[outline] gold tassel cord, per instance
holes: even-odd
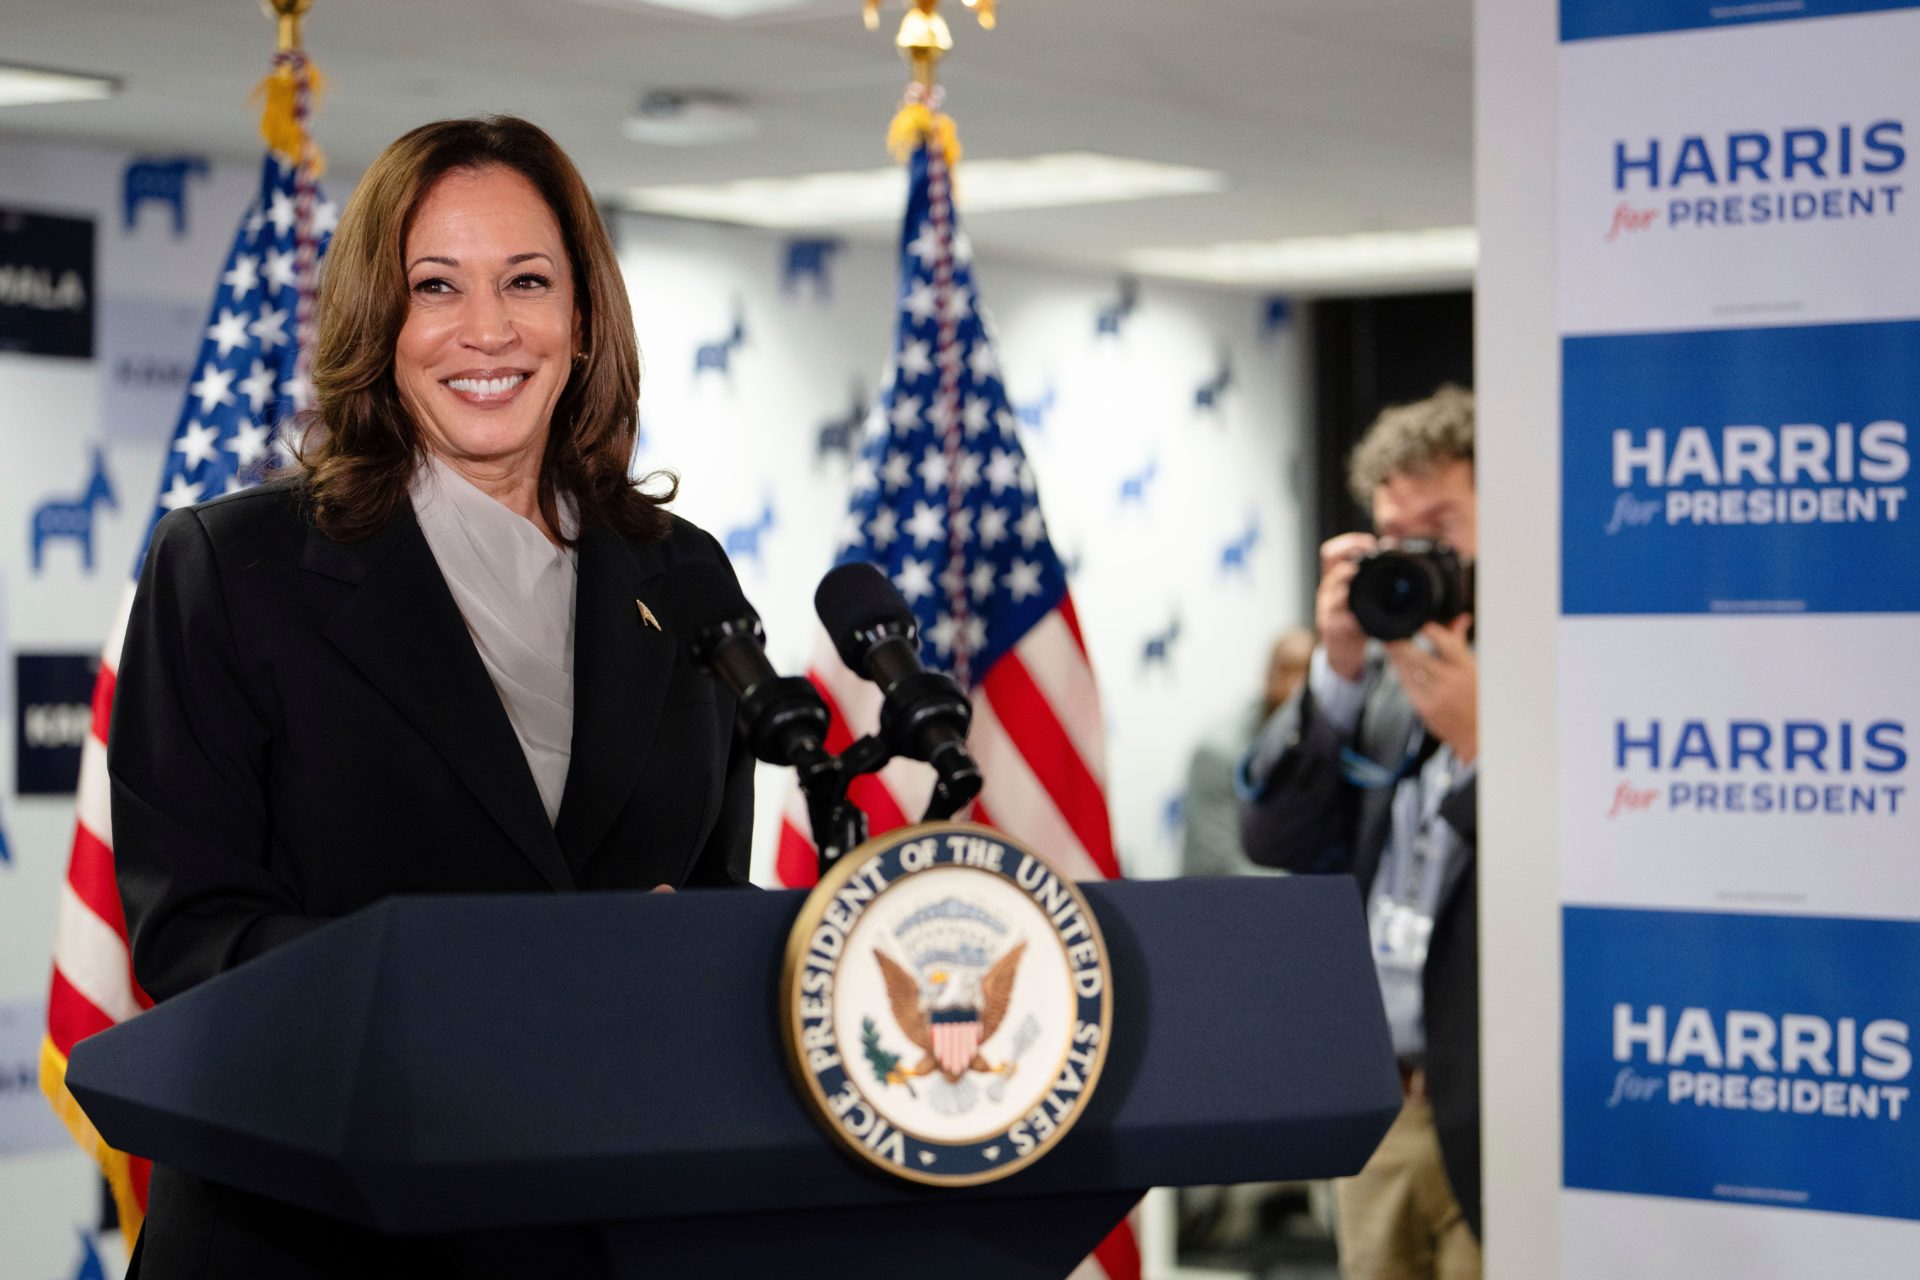
[[[297,84],[293,66],[284,63],[275,67],[256,87],[249,100],[265,100],[260,130],[263,138],[274,151],[297,162],[304,146],[310,171],[315,178],[325,173],[325,161],[320,149],[302,134],[296,115]],[[311,93],[316,103],[323,90],[324,82],[320,72],[309,63],[308,72]]]
[[[897,162],[905,162],[922,143],[937,141],[951,170],[957,167],[962,153],[955,124],[951,117],[935,112],[923,102],[908,102],[901,107],[890,123],[887,140],[888,149]]]

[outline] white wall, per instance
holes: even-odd
[[[1545,1280],[1559,1271],[1561,979],[1556,735],[1550,731],[1557,698],[1559,357],[1554,288],[1553,185],[1541,176],[1555,173],[1556,6],[1528,0],[1476,0],[1476,218],[1482,240],[1476,311],[1480,560],[1482,793],[1479,850],[1484,1196],[1487,1280]]]
[[[1107,704],[1117,840],[1129,874],[1164,875],[1174,870],[1179,830],[1166,819],[1194,741],[1258,690],[1271,635],[1305,615],[1308,523],[1303,342],[1297,326],[1268,331],[1258,294],[1146,284],[1118,336],[1096,337],[1096,314],[1118,298],[1116,280],[983,260],[977,271],[984,300],[1000,321],[1000,353],[1016,403],[1052,402],[1028,444],[1060,553],[1079,566],[1072,584]],[[208,176],[188,181],[189,233],[176,239],[161,208],[148,205],[132,230],[121,227],[120,184],[128,153],[0,139],[0,206],[96,218],[96,359],[86,362],[0,354],[0,659],[9,675],[18,651],[96,652],[132,565],[186,378],[127,381],[125,371],[185,366],[194,356],[215,276],[258,177],[258,159],[214,160]],[[856,378],[867,396],[888,353],[896,267],[891,246],[849,245],[833,257],[830,301],[805,280],[791,295],[780,287],[785,241],[745,231],[633,218],[618,227],[647,363],[640,467],[673,467],[684,479],[680,510],[721,536],[774,508],[761,559],[741,561],[742,582],[768,621],[776,663],[801,671],[815,652],[810,593],[829,563],[849,484],[845,458],[814,453],[819,426],[850,415]],[[109,1274],[121,1266],[113,1242],[82,1241],[98,1205],[93,1172],[46,1118],[32,1077],[49,971],[52,922],[73,828],[71,800],[15,796],[13,709],[0,736],[0,816],[13,856],[0,866],[0,1277],[45,1280],[76,1275],[86,1247],[100,1248]],[[28,520],[40,502],[81,492],[99,445],[119,504],[95,514],[95,569],[85,573],[71,545],[53,546],[41,573],[29,567]],[[725,334],[738,313],[748,334],[728,377],[692,375],[694,346]],[[1182,633],[1166,668],[1142,669],[1141,645],[1179,617]],[[1224,353],[1234,374],[1215,414],[1196,411],[1193,393],[1219,371]],[[1222,574],[1222,547],[1257,525],[1248,574]],[[762,865],[786,780],[766,777],[762,808]],[[1151,462],[1157,466],[1142,503],[1120,504],[1121,483]]]

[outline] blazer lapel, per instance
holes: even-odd
[[[337,543],[315,530],[309,534],[302,568],[356,584],[358,588],[325,623],[321,631],[435,748],[526,858],[555,890],[576,887],[505,709],[409,506],[378,534],[358,544]]]
[[[677,650],[674,639],[642,620],[639,586],[659,569],[657,547],[630,548],[620,534],[605,528],[583,529],[578,546],[574,654],[574,720],[571,761],[555,831],[572,873],[580,875],[599,848],[637,782],[654,738]]]

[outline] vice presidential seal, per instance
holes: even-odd
[[[1005,1177],[1039,1158],[1064,1136],[1084,1111],[1101,1074],[1110,1035],[1111,975],[1101,934],[1083,895],[1040,856],[985,826],[944,822],[905,828],[868,842],[839,860],[808,898],[790,936],[782,982],[782,1023],[790,1065],[821,1123],[851,1152],[899,1177],[934,1185],[966,1186]]]

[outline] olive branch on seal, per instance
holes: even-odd
[[[890,1083],[890,1077],[896,1070],[900,1061],[899,1056],[886,1051],[880,1044],[880,1034],[873,1018],[869,1016],[862,1019],[862,1044],[865,1055],[882,1085]],[[899,1080],[906,1088],[910,1097],[917,1099],[917,1094],[910,1082],[903,1077]]]

